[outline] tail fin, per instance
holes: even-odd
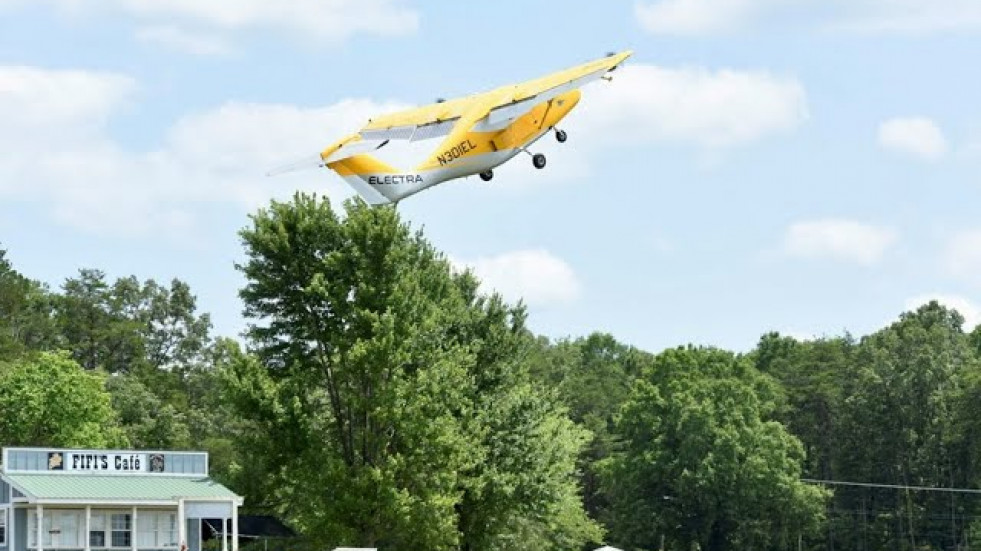
[[[428,186],[425,178],[417,172],[409,173],[404,173],[372,156],[367,154],[358,154],[328,163],[327,167],[333,170],[346,180],[368,204],[379,205],[392,203],[420,191]]]
[[[364,200],[373,205],[384,205],[395,202],[429,187],[427,179],[418,172],[401,172],[394,167],[366,154],[362,154],[349,157],[327,164],[329,168],[341,176]]]

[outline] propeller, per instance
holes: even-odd
[[[294,161],[288,164],[272,169],[265,174],[269,177],[276,176],[288,173],[312,169],[322,168],[326,166],[325,162],[319,154],[315,154]]]

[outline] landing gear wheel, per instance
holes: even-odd
[[[494,177],[493,170],[489,169],[488,170],[483,172],[479,173],[479,177],[484,181],[487,182],[489,181]]]
[[[568,137],[567,134],[564,130],[556,130],[555,134],[556,140],[560,143],[565,143]]]
[[[535,168],[540,169],[544,168],[546,165],[546,157],[541,153],[533,155],[533,164]]]

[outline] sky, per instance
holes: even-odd
[[[870,333],[934,298],[962,312],[969,330],[981,320],[981,72],[971,68],[981,59],[981,3],[976,0],[700,0],[443,2],[407,0],[0,0],[0,245],[19,271],[56,289],[81,268],[98,268],[111,277],[187,281],[218,335],[237,336],[247,325],[237,293],[245,281],[234,266],[244,255],[238,233],[257,209],[301,191],[326,195],[336,207],[354,192],[330,171],[318,170],[267,178],[266,170],[314,153],[381,113],[523,81],[624,49],[635,52],[611,82],[592,82],[562,126],[570,138],[564,145],[547,136],[531,148],[548,156],[548,167],[537,171],[523,154],[498,169],[489,184],[474,177],[445,183],[399,203],[399,213],[458,265],[471,267],[489,290],[528,304],[530,328],[555,339],[601,331],[649,351],[690,343],[749,351],[764,332],[775,331],[801,338]]]

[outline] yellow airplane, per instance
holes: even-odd
[[[564,143],[568,135],[555,127],[577,104],[580,98],[579,87],[599,78],[610,80],[609,74],[633,53],[625,51],[523,83],[500,87],[490,91],[377,117],[355,133],[341,139],[323,150],[313,162],[320,167],[325,166],[340,175],[370,204],[379,205],[394,203],[445,181],[477,174],[485,181],[493,179],[493,169],[522,152],[532,155],[533,166],[539,169],[546,167],[545,155],[529,153],[528,147],[553,129],[556,139]],[[400,170],[371,155],[394,141],[403,140],[413,142],[443,138],[427,158],[413,170]],[[269,174],[291,171],[302,166],[293,165]]]

